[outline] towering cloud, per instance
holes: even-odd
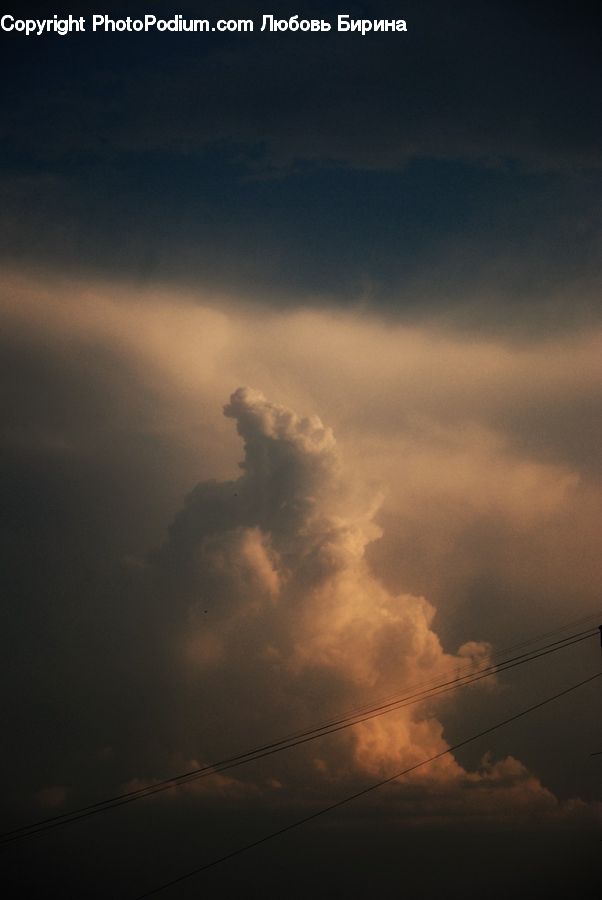
[[[321,696],[349,706],[431,679],[436,674],[487,656],[488,645],[472,642],[459,649],[457,657],[446,654],[431,626],[435,610],[425,599],[407,594],[394,597],[373,574],[365,558],[365,547],[381,534],[373,519],[379,501],[356,484],[343,467],[332,431],[315,416],[302,418],[288,409],[267,401],[259,391],[240,387],[223,411],[235,421],[246,448],[241,475],[236,481],[199,483],[172,525],[169,538],[155,562],[172,602],[185,614],[186,628],[179,632],[182,658],[198,676],[223,669],[240,673],[241,680],[263,687],[277,679],[282,693],[296,699],[300,708],[309,704],[318,684]],[[446,747],[440,722],[418,705],[363,724],[346,744],[349,759],[336,762],[337,768],[378,772],[417,761]],[[273,692],[269,690],[262,700],[269,705]],[[295,709],[287,725],[294,727]],[[450,757],[443,766],[456,767]]]
[[[366,560],[365,548],[382,534],[373,519],[379,503],[344,467],[332,432],[316,415],[304,418],[249,388],[238,388],[223,412],[235,421],[245,447],[241,476],[234,481],[199,483],[171,527],[168,540],[155,558],[151,573],[176,615],[174,653],[193,691],[221,691],[226,683],[238,700],[236,714],[246,736],[274,720],[283,733],[316,722],[319,709],[341,711],[430,680],[445,672],[487,659],[490,645],[470,640],[453,655],[445,653],[432,626],[435,610],[424,598],[408,594],[394,595],[380,582]],[[513,817],[596,814],[578,801],[563,807],[524,765],[511,757],[496,762],[488,754],[476,771],[466,771],[450,753],[418,774],[425,794],[404,799],[413,815],[488,816],[499,803]],[[362,723],[337,739],[306,747],[304,778],[311,767],[313,788],[332,780],[388,775],[448,748],[436,705],[420,703]],[[252,772],[233,779],[215,781],[220,795],[231,790],[240,797],[241,785],[254,786]],[[277,760],[266,783],[282,787],[292,771]]]

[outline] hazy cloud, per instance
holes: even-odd
[[[499,646],[556,621],[594,610],[597,602],[600,473],[586,434],[577,443],[565,411],[593,393],[599,377],[598,337],[590,333],[539,343],[485,342],[436,328],[393,327],[368,316],[307,311],[280,315],[227,298],[187,297],[164,289],[149,293],[133,286],[32,280],[6,275],[2,310],[12,388],[3,435],[5,471],[23,527],[11,531],[10,635],[32,626],[38,663],[10,662],[42,715],[35,728],[40,736],[56,721],[79,723],[67,753],[59,729],[48,744],[39,784],[67,783],[108,745],[113,751],[94,776],[109,787],[132,778],[159,779],[179,761],[209,761],[248,745],[248,734],[292,731],[406,683],[421,681],[484,652],[482,638]],[[283,758],[262,775],[257,789],[273,778],[290,792],[304,776],[317,785],[387,772],[437,751],[489,709],[489,699],[477,693],[444,706],[410,711],[363,726],[304,757],[298,771]],[[587,772],[558,766],[523,739],[506,744],[499,738],[500,756],[517,755],[541,782],[569,797],[587,793]],[[448,758],[428,776],[457,785],[478,769],[476,762]],[[237,390],[221,415],[224,395],[245,381],[261,385],[281,403],[269,401],[258,390]],[[500,692],[500,701],[537,696],[538,678],[516,693]],[[27,718],[11,716],[14,737],[26,738]],[[35,464],[37,486],[34,504],[30,471],[22,469],[25,455]],[[337,437],[315,414],[296,415],[293,408],[318,411],[336,428]],[[237,472],[241,438],[245,446],[243,468]],[[569,663],[549,674],[561,682]],[[172,509],[181,508],[161,542]],[[539,453],[541,427],[551,436]],[[77,685],[70,677],[79,658]],[[43,377],[45,403],[37,389]]]

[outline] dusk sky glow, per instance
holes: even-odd
[[[169,884],[158,896],[407,897],[425,900],[477,890],[489,899],[539,890],[549,897],[594,896],[602,830],[600,678],[456,750],[466,739],[600,672],[602,471],[602,410],[600,18],[587,4],[409,1],[403,4],[310,4],[169,6],[1,10],[0,258],[2,619],[3,833],[134,791],[153,795],[2,846],[7,896],[137,897]],[[291,746],[155,793],[164,780],[300,734]],[[92,16],[175,21],[172,28],[92,29]],[[181,882],[179,877],[281,830],[275,838]],[[339,801],[433,757],[432,762],[343,806]],[[260,28],[266,14],[279,21],[326,22],[331,28]],[[469,686],[447,689],[459,673],[491,673]],[[375,28],[375,23],[404,21],[406,29]],[[195,32],[181,30],[192,19],[209,23]],[[371,27],[343,28],[339,17]]]

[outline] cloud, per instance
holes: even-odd
[[[33,82],[28,73],[40,63],[34,45],[6,38],[7,83],[18,85],[4,97],[5,166],[0,179],[0,252],[3,260],[88,272],[248,292],[251,284],[262,302],[296,307],[325,302],[347,309],[363,305],[409,322],[439,314],[479,331],[541,334],[598,320],[599,197],[600,163],[597,108],[598,55],[583,11],[571,21],[548,9],[544,18],[523,5],[469,3],[457,11],[442,3],[421,4],[406,13],[411,24],[408,35],[286,34],[211,35],[198,53],[199,36],[178,35],[178,46],[159,36],[79,35],[77,54],[70,39],[54,42],[52,56],[43,62],[44,77]],[[111,67],[101,61],[110,47]],[[157,53],[167,64],[156,69]],[[506,47],[514,47],[510,66]]]
[[[372,521],[378,506],[348,481],[333,434],[317,416],[301,417],[284,406],[270,402],[257,390],[239,387],[223,410],[226,416],[234,419],[245,450],[241,477],[230,482],[198,484],[172,525],[169,539],[152,564],[170,575],[168,597],[173,602],[174,572],[193,613],[186,623],[186,641],[192,641],[203,678],[234,670],[238,679],[262,687],[262,703],[270,706],[272,695],[265,687],[276,679],[284,697],[291,697],[286,724],[291,730],[317,682],[323,695],[337,687],[337,702],[351,704],[360,696],[383,697],[407,685],[425,683],[444,672],[488,660],[491,646],[470,640],[454,655],[446,653],[432,627],[435,610],[424,598],[389,592],[366,565],[365,548],[381,534]],[[449,749],[439,717],[446,704],[422,703],[361,724],[323,753],[312,748],[314,776],[328,784],[364,777],[381,778]],[[438,801],[439,815],[462,813],[469,818],[494,817],[501,806],[502,818],[573,814],[520,763],[511,757],[494,762],[487,756],[477,771],[468,771],[449,753],[417,774],[418,783],[435,784],[447,799]],[[277,762],[272,777],[282,784],[288,780]],[[427,815],[433,798],[428,787],[422,818]],[[231,786],[238,794],[241,785],[236,780]]]
[[[600,506],[599,469],[586,428],[577,442],[566,413],[590,396],[599,377],[598,337],[594,332],[532,343],[482,341],[439,328],[396,327],[365,315],[309,311],[281,314],[225,298],[187,297],[169,290],[6,277],[2,311],[12,390],[2,446],[16,514],[10,531],[12,595],[22,598],[8,609],[12,643],[30,627],[32,659],[11,663],[27,687],[27,702],[43,711],[56,739],[46,742],[40,783],[68,784],[103,745],[115,750],[102,775],[108,792],[134,775],[146,781],[172,774],[172,759],[211,761],[249,747],[249,735],[278,738],[460,665],[484,652],[481,638],[500,646],[595,607],[599,565],[596,524]],[[541,689],[541,679],[526,677],[518,690],[478,692],[437,706],[411,708],[273,761],[257,776],[258,798],[269,778],[280,782],[282,798],[339,789],[404,768],[481,726],[498,703],[518,707]],[[507,743],[496,737],[499,758],[514,754],[558,796],[588,795],[587,771],[540,752],[520,735]],[[420,779],[457,789],[477,765],[448,756]],[[11,733],[31,744],[31,717],[13,715]],[[550,682],[574,679],[568,662],[549,671]],[[235,384],[264,385],[266,394],[246,388],[235,391],[221,415],[222,404]],[[60,739],[76,720],[79,727],[68,749]],[[149,518],[157,550],[147,557]],[[580,746],[566,732],[563,755]],[[255,784],[250,768],[239,780]],[[180,496],[201,478],[184,503]]]
[[[240,476],[236,480],[200,482],[170,526],[168,540],[152,555],[144,572],[144,593],[153,592],[155,614],[151,658],[172,684],[180,717],[186,721],[197,696],[224,695],[224,684],[231,681],[240,697],[260,697],[262,708],[271,709],[282,732],[297,730],[310,712],[317,689],[322,716],[413,684],[427,682],[439,673],[486,660],[491,647],[483,643],[464,644],[457,656],[445,652],[431,626],[435,611],[424,598],[389,592],[372,573],[365,557],[366,547],[382,533],[373,521],[380,501],[344,468],[333,433],[316,415],[302,417],[247,387],[235,390],[223,412],[234,420],[245,447]],[[330,744],[319,770],[332,782],[335,770],[349,778],[378,773],[418,761],[446,748],[441,725],[427,708],[416,706],[389,715],[386,722],[371,721]],[[257,727],[258,709],[243,702],[237,706],[237,733],[241,741]],[[281,783],[291,779],[287,764],[276,763],[272,775]],[[434,769],[458,770],[451,758]],[[211,760],[211,741],[202,757]]]
[[[87,160],[123,154],[176,153],[185,159],[212,145],[231,147],[233,152],[263,169],[290,167],[301,161],[339,162],[351,166],[386,169],[401,167],[412,157],[467,159],[488,165],[514,160],[538,169],[599,165],[592,101],[597,76],[596,49],[581,10],[578,23],[551,9],[545,18],[519,4],[464,4],[460,12],[434,2],[412,5],[404,12],[410,25],[407,34],[350,35],[336,33],[336,16],[331,34],[260,34],[261,11],[243,13],[256,16],[256,31],[237,40],[216,37],[199,55],[197,37],[178,36],[178,51],[166,46],[164,36],[144,36],[146,46],[158,47],[171,63],[160,75],[136,41],[122,47],[115,39],[82,37],[83,46],[109,44],[113,53],[111,70],[88,56],[77,80],[69,77],[80,57],[61,58],[62,65],[48,68],[48,78],[32,90],[24,79],[18,94],[8,96],[7,134],[12,146],[53,160],[78,153]],[[29,54],[22,48],[9,47],[16,66],[26,66]],[[375,18],[398,15],[399,9],[380,3]],[[513,45],[513,64],[509,66],[505,48]],[[472,76],[476,68],[482,74],[477,83]],[[223,11],[217,6],[212,9],[216,18]]]
[[[454,821],[456,827],[467,825],[502,828],[542,828],[575,827],[596,829],[602,819],[602,804],[598,802],[585,803],[577,798],[562,802],[521,762],[511,755],[496,760],[487,752],[473,771],[456,770],[451,778],[440,779],[414,777],[411,783],[398,782],[385,801],[389,815],[398,815],[400,822],[410,820],[418,828]]]

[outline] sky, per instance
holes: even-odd
[[[108,17],[253,18],[254,32],[25,34],[0,30],[0,408],[3,833],[233,756],[508,659],[534,637],[540,646],[601,624],[602,374],[599,15],[586,4],[409,1],[404,4],[230,6],[105,5]],[[59,892],[64,896],[134,898],[431,758],[416,771],[161,892],[164,897],[223,896],[251,890],[265,897],[440,897],[444,891],[479,891],[492,898],[538,888],[553,896],[594,894],[602,824],[600,679],[454,751],[455,745],[600,672],[600,641],[594,632],[577,645],[252,762],[1,847],[8,896]],[[330,32],[260,31],[263,14],[326,20]],[[404,17],[406,32],[337,32],[337,15],[370,21]],[[29,5],[1,15],[43,19],[49,11]],[[99,9],[51,11],[90,18]]]

